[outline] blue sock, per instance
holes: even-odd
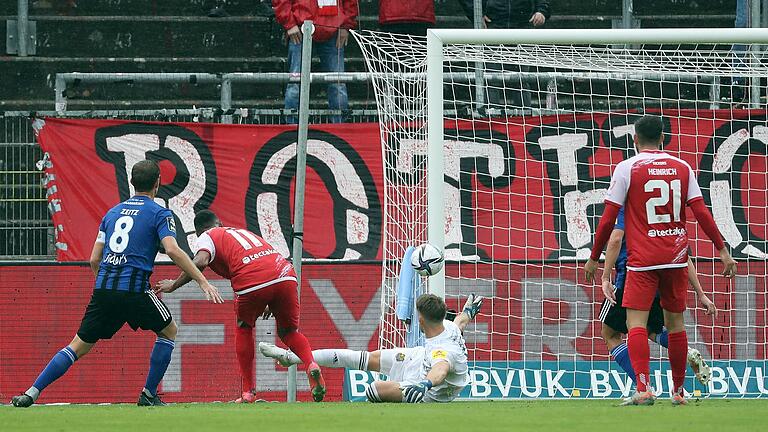
[[[26,393],[36,400],[40,392],[53,382],[65,374],[68,369],[72,366],[77,359],[77,355],[71,348],[67,346],[55,354],[45,368],[40,374],[35,381],[32,388]]]
[[[158,337],[154,345],[150,358],[150,367],[146,381],[145,388],[153,397],[157,394],[157,388],[167,369],[171,359],[172,352],[175,346],[174,341],[164,338]]]
[[[665,348],[668,348],[668,337],[669,333],[667,329],[665,327],[662,332],[656,335],[655,340],[658,344]]]
[[[610,353],[614,357],[614,361],[627,373],[634,383],[636,378],[630,359],[627,343],[622,343],[614,348]]]

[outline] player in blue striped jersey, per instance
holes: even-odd
[[[628,375],[634,382],[636,378],[629,356],[627,344],[622,340],[622,334],[627,334],[626,310],[622,305],[623,292],[627,269],[627,249],[624,234],[624,208],[618,212],[617,219],[606,249],[604,269],[602,276],[602,290],[606,298],[603,303],[599,317],[602,323],[601,335],[606,343],[608,349],[614,360]],[[649,312],[648,325],[649,339],[666,348],[668,333],[664,325],[664,316],[658,294]],[[692,260],[688,259],[688,271],[689,281],[694,288],[701,303],[706,310],[706,315],[717,315],[717,310],[714,304],[703,291],[697,276]],[[710,378],[710,369],[698,350],[689,348],[688,353],[688,362],[698,379],[703,385],[707,384]],[[591,270],[587,267],[587,277],[591,280],[597,267]],[[613,267],[616,271],[614,281],[610,281]]]
[[[156,296],[150,287],[149,278],[153,270],[155,258],[161,245],[170,258],[199,284],[207,299],[216,303],[223,302],[216,288],[211,285],[175,241],[176,231],[172,212],[154,202],[160,183],[160,170],[156,161],[144,160],[132,166],[131,181],[137,194],[109,210],[102,220],[90,259],[90,266],[96,276],[94,291],[76,335],[70,344],[56,353],[26,393],[13,397],[12,404],[17,407],[30,407],[46,387],[59,378],[80,358],[87,354],[99,339],[109,339],[127,322],[133,330],[141,329],[153,331],[158,335],[150,357],[150,366],[145,386],[138,399],[139,406],[166,405],[157,394],[157,387],[169,364],[178,327],[165,304]]]

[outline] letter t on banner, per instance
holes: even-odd
[[[305,21],[302,26],[302,46],[300,90],[296,174],[295,205],[294,209],[293,242],[293,263],[297,276],[297,287],[299,300],[301,291],[301,277],[303,250],[303,233],[307,143],[308,135],[309,97],[311,74],[312,42],[312,35],[314,28],[312,21]],[[287,402],[296,402],[296,381],[297,369],[296,365],[292,365],[288,370]]]

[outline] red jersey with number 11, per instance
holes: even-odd
[[[688,241],[685,206],[703,198],[692,168],[684,161],[661,151],[644,151],[618,164],[614,173],[605,203],[625,207],[625,227],[628,256],[627,269],[635,271],[640,271],[686,267],[688,258]]]
[[[261,237],[247,230],[227,227],[216,227],[205,232],[198,238],[197,243],[199,250],[206,250],[211,256],[209,266],[214,272],[223,277],[231,280],[232,287],[236,294],[240,295],[260,289],[282,281],[290,280],[297,281],[296,274],[291,264],[275,249]]]

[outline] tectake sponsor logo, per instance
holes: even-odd
[[[247,256],[243,257],[242,261],[244,264],[248,264],[253,261],[257,260],[258,258],[278,253],[276,250],[272,249],[267,249],[269,250],[264,250],[254,254],[251,254]]]
[[[677,236],[686,235],[687,231],[683,228],[678,227],[676,228],[672,228],[664,230],[660,230],[652,229],[647,232],[648,237],[653,238],[658,237]]]

